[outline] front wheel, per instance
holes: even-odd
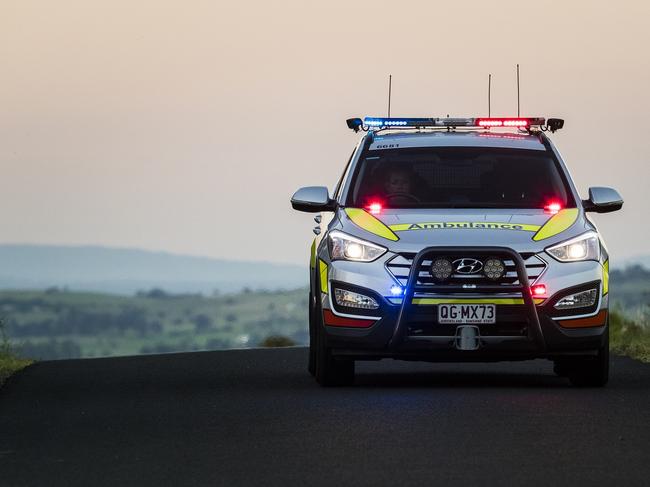
[[[315,319],[313,320],[315,331],[315,380],[322,386],[343,386],[352,385],[354,381],[355,369],[355,364],[354,360],[340,358],[333,356],[331,349],[327,346],[324,327],[322,323],[320,307],[316,306],[314,308]]]
[[[311,375],[315,377],[316,371],[316,338],[315,333],[316,327],[315,320],[316,314],[315,309],[315,299],[310,291],[309,298],[309,349],[308,370]]]
[[[603,346],[599,349],[597,355],[593,357],[577,358],[570,362],[567,373],[570,382],[573,386],[582,387],[602,387],[607,384],[609,376],[609,326],[607,326],[605,333],[605,338]]]

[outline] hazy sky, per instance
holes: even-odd
[[[289,197],[300,185],[334,185],[358,137],[345,127],[344,118],[385,113],[387,76],[393,74],[393,114],[407,116],[470,116],[486,114],[487,73],[493,73],[493,114],[516,114],[515,63],[521,64],[523,115],[565,117],[566,129],[553,136],[584,196],[589,185],[609,185],[621,191],[626,203],[622,212],[595,217],[616,259],[649,252],[650,110],[649,2],[408,1],[270,1],[68,1],[0,0],[0,223],[0,242],[87,244],[136,247],[217,257],[307,263],[313,217],[290,210]]]

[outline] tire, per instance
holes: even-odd
[[[314,306],[314,297],[310,291],[309,298],[309,348],[308,371],[314,377],[316,373],[316,340],[315,333],[316,327],[314,321],[315,317]]]
[[[315,355],[314,359],[315,365],[315,380],[322,386],[328,387],[335,386],[348,386],[354,384],[355,364],[354,360],[338,358],[332,355],[331,349],[327,346],[324,328],[322,322],[322,313],[320,307],[317,302],[314,311],[315,319],[313,320],[315,331]]]
[[[558,360],[554,360],[554,366],[553,370],[556,375],[560,377],[568,377],[570,371],[570,367],[569,363],[565,360],[561,359],[556,359]]]
[[[571,384],[577,387],[602,387],[607,384],[609,376],[609,327],[607,323],[604,343],[598,351],[597,355],[588,357],[574,359],[568,363],[568,377]]]

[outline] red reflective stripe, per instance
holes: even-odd
[[[601,326],[605,325],[607,317],[607,310],[601,310],[599,313],[592,317],[576,319],[563,320],[559,321],[560,326],[564,328],[573,328],[594,327]]]
[[[372,326],[375,322],[375,320],[361,319],[356,319],[336,316],[332,311],[325,309],[327,310],[323,310],[324,321],[326,325],[330,326],[351,327],[355,327],[366,328]]]

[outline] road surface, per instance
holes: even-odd
[[[305,370],[307,351],[302,349],[241,350],[101,359],[42,362],[15,376],[0,392],[0,486],[70,486],[265,485],[344,486],[471,485],[580,486],[601,485],[650,486],[650,366],[626,358],[614,357],[610,385],[604,389],[575,389],[552,374],[550,363],[543,361],[495,364],[433,364],[386,361],[360,364],[355,388],[320,389]]]

